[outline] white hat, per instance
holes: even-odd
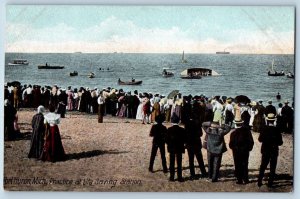
[[[44,106],[40,105],[37,109],[38,114],[39,113],[43,113],[42,114],[46,111],[45,110]]]

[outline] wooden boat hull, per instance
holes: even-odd
[[[174,73],[170,72],[166,72],[168,73],[162,73],[162,76],[165,77],[173,77],[174,75]]]
[[[138,85],[142,84],[142,81],[126,82],[120,81],[118,81],[118,84],[121,85]]]
[[[28,65],[30,63],[17,64],[12,63],[8,63],[8,66],[15,66]]]
[[[70,73],[70,76],[78,76],[78,73]]]
[[[181,76],[182,79],[200,79],[203,77],[199,76]]]
[[[65,67],[63,66],[50,66],[40,65],[39,64],[38,69],[62,69]]]
[[[282,73],[276,73],[278,74],[272,73],[268,73],[268,76],[284,76],[286,74]]]

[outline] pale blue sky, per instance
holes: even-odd
[[[9,6],[7,8],[7,40],[6,51],[28,51],[32,52],[39,51],[53,52],[57,51],[66,52],[78,51],[89,52],[109,52],[113,51],[132,52],[181,52],[184,48],[187,52],[200,53],[212,53],[219,50],[227,49],[236,53],[294,53],[294,7],[277,7],[273,6],[263,7],[227,7],[181,6],[57,6]]]

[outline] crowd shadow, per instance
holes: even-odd
[[[78,153],[67,154],[67,156],[66,161],[71,160],[77,160],[85,158],[89,158],[102,155],[109,154],[118,155],[116,154],[130,153],[127,151],[109,150],[93,150],[91,151],[85,151]]]

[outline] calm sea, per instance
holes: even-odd
[[[77,88],[81,86],[92,88],[96,87],[100,88],[111,87],[128,91],[138,90],[140,92],[147,92],[158,93],[167,95],[172,90],[177,89],[185,95],[190,94],[194,95],[205,94],[206,96],[223,95],[228,96],[245,95],[254,100],[261,99],[265,101],[271,99],[275,100],[276,92],[280,92],[283,100],[287,99],[292,101],[294,94],[294,79],[287,78],[286,76],[276,77],[268,77],[267,72],[270,67],[273,59],[276,64],[276,70],[286,72],[291,71],[294,75],[294,55],[247,55],[231,54],[227,55],[207,54],[185,54],[188,63],[181,63],[182,54],[135,54],[119,53],[97,54],[75,53],[6,53],[5,58],[5,82],[19,81],[24,84],[52,85],[56,84],[62,87],[72,86],[73,88]],[[189,80],[180,78],[180,72],[190,67],[203,67],[215,70],[220,76]],[[141,86],[119,86],[117,83],[118,78],[124,81],[130,81],[132,77],[138,80],[144,80]],[[36,66],[47,63],[51,65],[63,65],[66,67],[61,70],[41,70]],[[29,60],[29,65],[25,66],[8,66],[8,62],[20,58]],[[175,73],[175,77],[165,78],[161,75],[163,68],[169,68]],[[75,77],[70,77],[69,73],[75,70],[80,74]],[[91,72],[95,72],[96,77],[91,79],[86,76]],[[105,69],[109,68],[111,72],[101,72],[99,68]]]

